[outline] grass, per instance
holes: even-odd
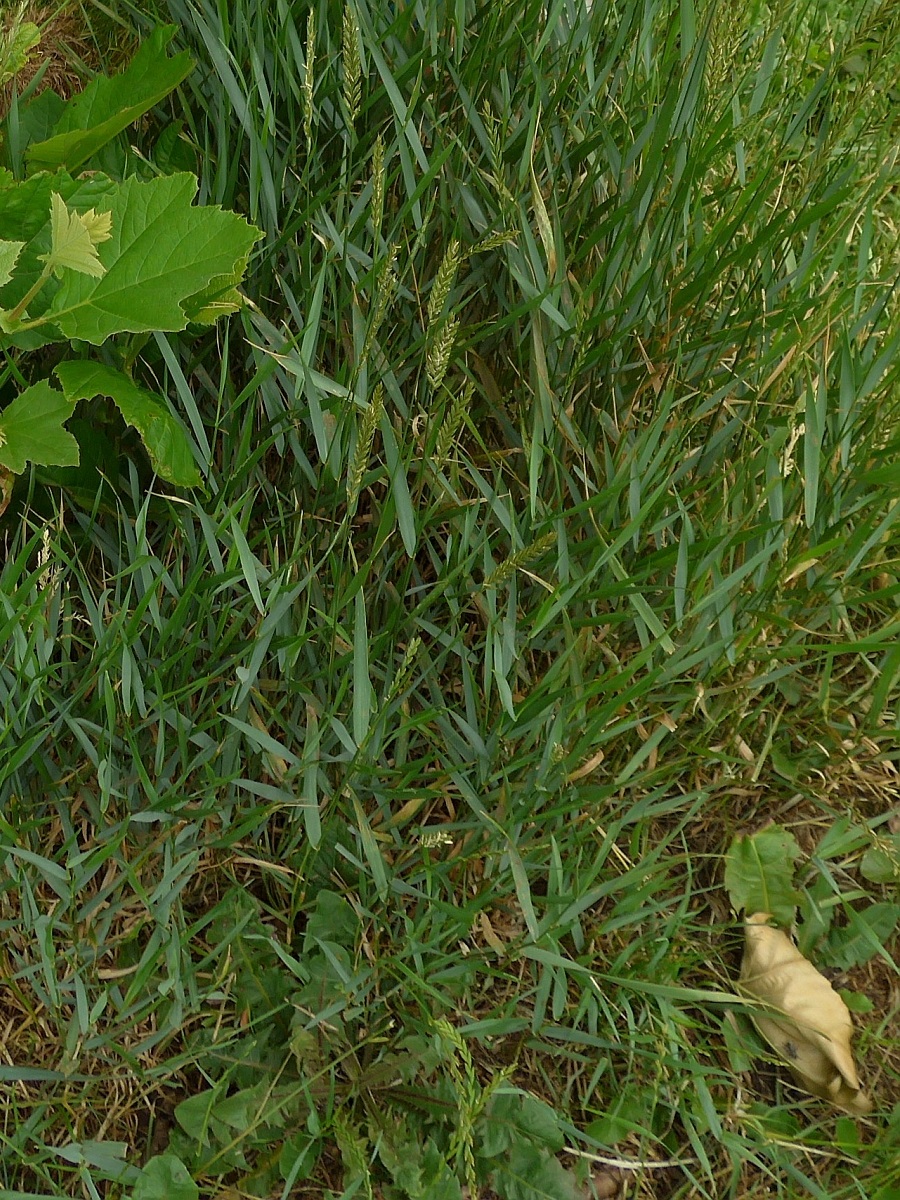
[[[177,1154],[207,1196],[544,1197],[878,1197],[898,1195],[897,873],[898,723],[896,161],[897,14],[893,5],[640,4],[339,5],[168,0],[155,6],[198,60],[178,99],[135,134],[128,169],[196,169],[203,200],[239,209],[264,230],[241,316],[205,337],[156,337],[141,348],[134,369],[163,388],[196,437],[206,486],[195,494],[164,495],[127,439],[102,492],[35,472],[3,519],[0,781],[4,981],[0,1195],[138,1196],[137,1169],[156,1152]],[[802,945],[849,993],[873,1116],[854,1121],[799,1093],[763,1051],[734,995],[740,928],[722,886],[722,859],[734,833],[772,819],[801,841]],[[83,4],[81,19],[106,59],[152,25],[151,6]]]

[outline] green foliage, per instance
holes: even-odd
[[[148,1153],[140,1117],[171,1115],[170,1148],[205,1194],[443,1196],[600,1187],[611,1158],[631,1191],[724,1200],[765,1193],[851,1199],[894,1186],[898,1133],[891,965],[879,951],[854,975],[859,1069],[879,1106],[854,1141],[826,1108],[751,1063],[731,1032],[737,954],[721,864],[735,831],[771,821],[797,835],[798,939],[826,966],[856,914],[895,900],[893,883],[866,878],[866,855],[888,842],[898,706],[896,185],[897,5],[621,3],[420,4],[84,0],[115,54],[163,8],[199,69],[79,171],[28,174],[27,147],[52,139],[63,101],[22,94],[6,122],[3,239],[13,243],[3,307],[18,305],[48,265],[52,192],[75,214],[112,213],[111,188],[197,172],[200,203],[242,212],[266,234],[251,257],[180,303],[187,327],[119,334],[71,348],[53,320],[7,335],[2,405],[62,367],[119,373],[184,417],[208,490],[176,498],[149,490],[138,433],[122,430],[111,376],[88,376],[69,427],[109,485],[78,481],[83,512],[58,503],[76,468],[37,468],[19,482],[0,561],[0,922],[4,930],[7,1106],[0,1186],[45,1195],[90,1195],[96,1169],[49,1153],[107,1132],[137,1165]],[[111,276],[116,220],[95,251],[106,275],[51,274],[25,310],[40,320],[63,287],[89,298]],[[253,301],[213,328],[200,323],[241,299]],[[155,414],[128,390],[139,421]]]
[[[790,928],[800,896],[793,884],[794,864],[801,851],[791,832],[776,826],[769,826],[754,834],[739,834],[732,842],[725,862],[725,885],[735,910],[750,915],[761,912],[769,913],[782,928]]]
[[[848,907],[846,926],[832,929],[826,947],[831,963],[842,970],[850,970],[867,962],[878,955],[884,955],[886,946],[897,929],[900,918],[900,904],[892,902],[878,902],[858,910]]]
[[[70,172],[78,170],[114,137],[145,114],[182,82],[193,68],[193,63],[187,51],[168,58],[166,49],[176,31],[174,26],[158,27],[144,40],[128,67],[116,77],[99,76],[60,109],[50,137],[26,145],[25,156],[30,172],[63,168]]]
[[[199,1189],[179,1159],[170,1154],[161,1154],[153,1157],[145,1164],[133,1186],[131,1193],[131,1200],[197,1200]]]
[[[187,172],[119,182],[96,170],[77,180],[70,174],[181,82],[192,65],[186,52],[171,59],[164,54],[174,28],[155,30],[120,77],[99,77],[55,116],[54,136],[28,147],[29,178],[17,181],[8,170],[0,182],[0,232],[24,233],[26,240],[0,240],[0,322],[7,346],[26,352],[54,341],[79,341],[101,346],[116,334],[182,330],[191,322],[209,323],[240,306],[236,289],[259,233],[239,217],[213,206],[193,205],[198,180]],[[65,363],[57,370],[69,402],[107,395],[142,438],[156,474],[179,486],[199,484],[198,452],[165,399],[136,384],[126,372],[98,362]],[[37,382],[2,411],[0,465],[20,473],[29,461],[47,466],[68,466],[79,463],[74,440],[61,426],[73,409],[57,400],[47,382]]]
[[[0,87],[6,84],[18,74],[26,65],[29,59],[29,52],[40,42],[40,32],[34,22],[22,20],[25,9],[21,4],[19,10],[13,14],[11,22],[4,34],[0,38]]]
[[[28,462],[50,465],[76,465],[79,460],[78,446],[75,438],[62,427],[74,410],[74,402],[43,380],[27,388],[0,413],[0,464],[13,472],[22,472]]]
[[[25,242],[5,241],[0,243],[0,287],[7,283],[11,277],[18,257],[25,244]]]
[[[523,1092],[501,1085],[481,1093],[466,1045],[456,1029],[443,1021],[427,1036],[381,1034],[370,1043],[366,1031],[373,1020],[383,1023],[383,1007],[371,991],[371,972],[358,970],[348,952],[359,940],[359,918],[345,898],[329,889],[320,890],[307,915],[303,952],[298,959],[274,952],[256,903],[239,888],[222,898],[209,927],[208,940],[221,953],[226,947],[237,967],[231,998],[239,1024],[218,1045],[203,1035],[192,1038],[192,1056],[213,1083],[178,1103],[170,1147],[195,1174],[220,1178],[239,1172],[242,1190],[262,1197],[281,1185],[293,1186],[309,1177],[330,1136],[336,1139],[345,1162],[345,1186],[374,1179],[391,1200],[460,1200],[464,1181],[527,1199],[574,1196],[574,1176],[555,1159],[565,1143],[559,1118],[550,1106]],[[344,1064],[341,1082],[327,1083],[328,1063],[335,1057]],[[460,1153],[460,1130],[468,1124],[471,1154]]]
[[[156,472],[176,485],[188,487],[200,484],[200,474],[187,446],[181,426],[156,395],[136,385],[127,374],[100,363],[82,360],[70,360],[59,365],[55,372],[62,385],[64,394],[72,406],[79,400],[89,400],[98,395],[105,395],[113,399],[126,422],[137,429]]]
[[[482,1120],[479,1150],[492,1187],[499,1195],[508,1196],[513,1200],[574,1200],[578,1193],[574,1174],[562,1167],[555,1155],[564,1146],[564,1137],[558,1116],[552,1108],[530,1096],[500,1091],[492,1100]]]
[[[57,192],[51,192],[51,251],[37,257],[46,263],[46,269],[61,279],[64,267],[100,279],[107,271],[96,254],[96,246],[110,237],[111,217],[107,212],[98,216],[92,209],[83,214],[69,212]]]
[[[878,884],[895,883],[900,882],[900,834],[894,834],[879,839],[878,843],[866,852],[860,864],[860,872],[866,879]]]

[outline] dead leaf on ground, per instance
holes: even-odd
[[[622,1179],[620,1173],[609,1170],[595,1171],[592,1177],[593,1193],[597,1200],[612,1200],[620,1195]]]
[[[745,948],[740,977],[740,988],[743,993],[766,1004],[766,1011],[753,1014],[753,1021],[760,1034],[788,1065],[797,1081],[805,1090],[842,1108],[858,1114],[869,1112],[873,1105],[861,1089],[850,1046],[853,1029],[849,1010],[828,981],[798,950],[785,933],[767,924],[770,914],[757,912],[745,922]]]

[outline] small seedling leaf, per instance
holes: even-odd
[[[72,414],[75,404],[44,380],[27,388],[0,413],[0,465],[16,473],[24,472],[27,461],[46,466],[77,466],[79,462],[78,445],[74,437],[63,428],[63,424]]]
[[[741,992],[765,1006],[752,1014],[758,1032],[786,1063],[802,1088],[844,1109],[859,1113],[870,1111],[872,1104],[862,1091],[851,1051],[852,1023],[847,1006],[831,985],[799,951],[785,933],[767,924],[768,913],[755,913],[745,923],[745,948],[739,986]]]
[[[132,1192],[132,1200],[197,1200],[199,1189],[181,1160],[171,1153],[152,1157],[143,1168]]]
[[[740,834],[735,837],[727,854],[725,870],[725,885],[735,911],[766,912],[780,925],[790,926],[800,896],[792,884],[793,866],[801,851],[792,834],[776,826],[770,826],[754,834]]]
[[[37,256],[59,275],[64,267],[95,278],[101,278],[106,271],[97,254],[96,245],[110,238],[111,217],[109,213],[98,214],[92,209],[83,214],[70,210],[57,192],[51,192],[51,249],[49,254]]]
[[[5,241],[0,241],[0,287],[7,283],[11,277],[19,254],[26,243],[19,241]]]

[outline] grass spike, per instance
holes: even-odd
[[[432,287],[427,308],[427,328],[431,328],[441,315],[455,280],[462,259],[459,240],[453,237],[443,257]]]
[[[388,703],[397,697],[406,687],[414,666],[416,658],[422,646],[422,638],[415,634],[410,640],[405,650],[394,679],[391,684],[388,696]]]
[[[536,539],[504,560],[488,577],[485,581],[484,588],[496,588],[501,586],[509,580],[518,570],[540,557],[557,543],[557,536],[555,532],[549,532]]]
[[[315,69],[316,41],[316,29],[315,10],[311,7],[307,16],[305,63],[303,79],[302,102],[304,129],[307,147],[311,147],[313,142],[314,103]]]
[[[344,5],[342,25],[342,51],[343,97],[351,128],[355,127],[361,104],[361,64],[359,42],[359,25],[352,5],[348,2]]]
[[[383,222],[385,189],[385,149],[383,136],[379,134],[374,143],[372,154],[372,168],[371,172],[372,186],[372,195],[371,208],[373,232],[373,251],[377,252]]]
[[[434,463],[438,466],[443,465],[447,460],[458,431],[470,407],[474,393],[474,383],[468,379],[463,389],[456,394],[451,405],[449,412],[441,423],[433,454]]]
[[[384,410],[384,388],[380,382],[376,387],[371,401],[362,418],[353,457],[348,474],[347,495],[347,507],[348,515],[352,515],[355,510],[361,490],[362,482],[370,457],[376,431]]]
[[[390,249],[380,272],[373,313],[367,331],[360,359],[361,363],[366,361],[385,316],[396,292],[398,283],[395,267],[399,247],[395,244]]]
[[[451,358],[459,325],[459,318],[449,317],[439,322],[432,338],[430,336],[426,357],[426,375],[433,390],[437,390],[442,382]]]
[[[447,1065],[456,1088],[458,1108],[458,1123],[451,1140],[451,1155],[462,1161],[469,1193],[474,1197],[479,1194],[473,1139],[475,1122],[483,1106],[482,1093],[469,1046],[456,1027],[442,1017],[434,1023],[438,1033],[451,1047],[451,1053],[446,1057]]]
[[[484,253],[518,241],[520,234],[515,230],[502,230],[485,236],[473,246],[470,253],[474,255]]]

